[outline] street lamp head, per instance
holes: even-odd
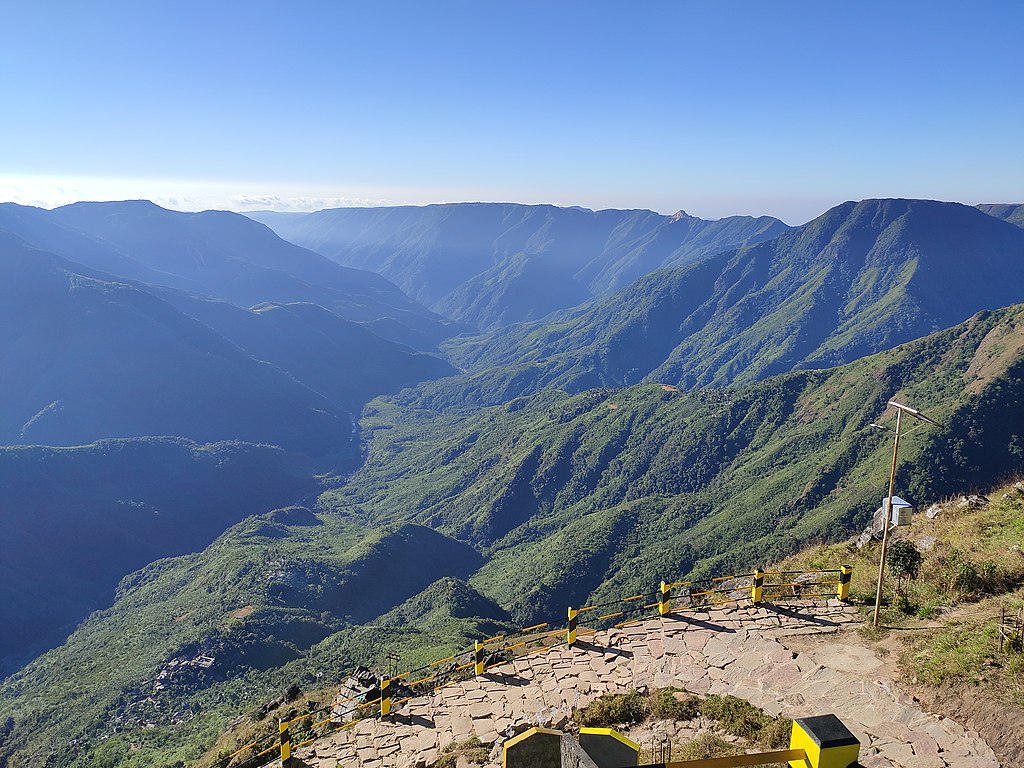
[[[901,404],[894,400],[889,400],[888,404],[916,418],[932,425],[942,427],[939,423],[933,420],[914,408]]]

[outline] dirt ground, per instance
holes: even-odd
[[[857,628],[845,628],[837,635],[805,635],[786,639],[786,646],[797,652],[813,649],[832,642],[841,642],[861,645],[874,651],[882,662],[880,673],[921,704],[922,708],[933,714],[953,719],[965,727],[980,734],[1006,768],[1024,768],[1024,710],[1001,701],[985,689],[962,685],[955,687],[935,687],[913,683],[906,679],[899,666],[899,657],[907,642],[909,633],[940,626],[939,622],[931,622],[918,627],[894,629],[875,641],[867,640]]]

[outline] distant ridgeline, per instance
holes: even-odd
[[[495,203],[464,203],[443,205],[331,209],[308,214],[250,213],[250,217],[265,223],[283,237],[344,265],[375,271],[393,281],[408,294],[440,314],[480,328],[493,328],[544,316],[616,290],[657,269],[691,263],[718,252],[768,240],[788,230],[784,223],[771,217],[733,216],[710,222],[681,212],[669,217],[646,210],[603,210]]]
[[[1024,301],[1024,230],[964,205],[914,200],[871,200],[837,206],[813,221],[763,243],[709,257],[693,264],[650,274],[604,300],[536,322],[445,343],[450,358],[471,374],[457,389],[448,380],[427,395],[439,403],[465,401],[492,403],[552,386],[574,392],[601,386],[625,386],[649,379],[686,388],[747,383],[784,371],[839,365],[959,323],[980,310],[990,310]]]
[[[301,245],[287,243],[261,224],[231,213],[174,213],[145,202],[75,205],[53,211],[0,204],[0,462],[0,517],[5,533],[0,621],[22,629],[0,637],[6,679],[0,688],[0,768],[176,765],[196,759],[227,723],[294,682],[312,690],[392,651],[413,668],[490,635],[588,603],[645,590],[659,573],[693,578],[746,571],[810,542],[841,538],[866,522],[884,488],[891,445],[867,424],[884,419],[892,396],[927,410],[944,425],[907,436],[897,474],[901,494],[919,503],[988,485],[1024,467],[1024,239],[1019,207],[876,200],[842,204],[800,228],[745,217],[708,222],[684,215],[478,204],[262,216]],[[471,325],[501,330],[453,338]]]

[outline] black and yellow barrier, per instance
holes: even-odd
[[[286,720],[279,720],[279,749],[282,766],[287,765],[291,757],[291,745],[290,722]]]
[[[638,768],[741,768],[786,762],[792,768],[850,768],[858,764],[860,743],[834,714],[794,720],[789,749],[700,759],[646,764]],[[638,765],[639,745],[613,730],[604,728],[581,728],[576,747],[571,735],[545,728],[533,728],[505,742],[503,746],[503,768],[560,768],[564,763],[561,757],[580,749],[584,751],[592,764],[600,768],[624,768]],[[580,764],[576,759],[571,764]]]
[[[667,616],[670,612],[670,594],[671,586],[664,581],[662,581],[659,590],[659,603],[658,607],[660,616]]]
[[[569,607],[565,621],[540,622],[514,631],[474,642],[473,648],[398,675],[381,678],[379,694],[367,701],[368,694],[359,694],[279,724],[279,732],[243,746],[212,765],[216,768],[258,768],[273,759],[276,751],[286,760],[294,749],[350,727],[378,707],[381,718],[388,716],[395,707],[419,695],[424,695],[486,671],[488,652],[505,661],[516,655],[537,653],[563,643],[570,648],[576,647],[579,635],[593,634],[603,627],[621,627],[648,619],[657,608],[656,616],[665,617],[675,612],[705,610],[710,607],[749,601],[754,604],[779,600],[812,598],[816,597],[848,599],[853,569],[845,565],[835,570],[769,572],[759,569],[750,574],[716,577],[700,580],[660,582],[658,590],[577,608]],[[580,618],[584,614],[588,626],[580,629]],[[829,574],[836,574],[837,580],[821,580]],[[248,752],[254,753],[242,762],[235,762]],[[293,746],[297,726],[300,741]],[[820,768],[832,768],[832,763],[821,763]],[[348,709],[337,711],[344,704],[351,704]],[[710,767],[727,763],[708,763]]]
[[[382,718],[390,714],[392,701],[391,700],[391,689],[392,681],[386,677],[382,677],[380,681],[380,713]]]
[[[791,735],[791,748],[803,750],[806,754],[804,759],[791,759],[789,765],[793,768],[849,768],[857,763],[859,758],[860,742],[834,714],[794,719]]]
[[[840,574],[839,583],[837,586],[837,598],[846,602],[849,598],[850,585],[852,580],[852,567],[848,565],[842,565],[840,569]]]
[[[503,746],[503,768],[561,768],[562,741],[564,734],[560,731],[539,727],[534,727],[506,741]]]
[[[628,768],[639,765],[640,745],[627,737],[610,728],[604,728],[582,727],[579,733],[578,740],[580,746],[598,768]]]
[[[774,601],[791,599],[836,598],[843,588],[843,573],[841,569],[832,569],[789,571],[764,571],[763,600]],[[813,580],[801,580],[801,577],[816,576]],[[832,575],[835,579],[827,579]],[[848,584],[846,592],[848,595]]]
[[[476,675],[480,675],[484,674],[485,668],[485,645],[478,641],[474,641],[474,671]]]
[[[578,618],[578,611],[571,607],[568,608],[567,629],[566,642],[570,648],[574,646],[577,640]]]

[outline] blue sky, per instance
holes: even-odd
[[[0,199],[51,206],[76,199],[148,197],[171,207],[310,209],[336,205],[492,200],[687,211],[704,217],[770,213],[797,224],[844,200],[886,196],[921,197],[972,202],[1024,202],[1024,2],[727,2],[306,2],[22,2],[5,4],[0,40]]]

